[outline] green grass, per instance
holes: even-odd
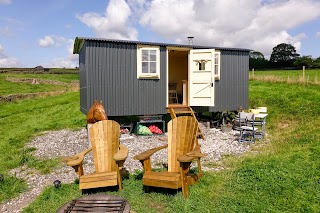
[[[61,68],[51,68],[50,71],[50,73],[55,73],[59,74],[66,73],[73,73],[79,75],[79,71],[78,67],[77,69]]]
[[[41,74],[45,73],[54,74],[63,74],[70,73],[79,74],[79,69],[77,68],[50,68],[49,71],[37,71],[33,68],[0,68],[0,71],[4,70],[5,71],[9,71],[9,73],[36,73]]]
[[[301,82],[307,83],[305,82],[319,85],[320,83],[320,69],[313,69],[311,70],[305,70],[305,77],[304,79],[302,78],[303,74],[302,70],[282,70],[262,71],[254,71],[254,79],[260,81],[278,82],[299,83],[303,83]],[[252,80],[252,71],[250,71],[250,76]]]
[[[58,164],[58,159],[51,159],[42,161],[33,157],[30,150],[24,148],[25,143],[29,141],[35,136],[43,131],[70,128],[75,129],[86,125],[85,116],[79,111],[79,92],[71,92],[62,95],[21,101],[12,103],[4,103],[0,104],[1,109],[0,112],[0,148],[1,152],[0,159],[0,163],[1,173],[4,173],[5,179],[10,178],[7,171],[25,164],[29,167],[37,168],[39,170],[44,173],[49,172]],[[5,199],[11,198],[17,194],[15,193],[10,193],[10,183],[5,182],[4,184],[9,186],[0,189],[0,194],[8,194],[4,197],[0,196],[0,203]],[[25,185],[21,181],[21,189],[25,189]]]
[[[77,128],[85,126],[85,117],[79,110],[79,92],[71,92],[73,93],[68,93],[57,96],[21,101],[13,103],[5,103],[1,104],[0,119],[1,132],[0,137],[1,144],[0,145],[0,149],[3,153],[0,157],[0,167],[5,171],[16,167],[25,161],[25,155],[29,155],[24,152],[24,144],[34,136],[37,134],[47,130],[53,130],[67,128]]]
[[[62,75],[54,74],[43,74],[39,75],[31,74],[18,74],[6,73],[4,74],[0,74],[0,95],[19,94],[31,93],[44,92],[61,91],[66,91],[69,86],[65,85],[59,85],[41,84],[37,84],[19,83],[11,82],[4,80],[8,77],[15,78],[39,78],[49,80],[54,80],[69,83],[75,80],[79,80],[79,75],[73,74],[66,74]]]
[[[27,188],[27,185],[24,180],[16,178],[17,177],[5,175],[3,182],[0,182],[0,204],[1,202],[2,201],[7,200],[11,198],[17,197],[20,193],[24,192]],[[2,174],[2,171],[1,172]]]
[[[149,193],[144,193],[142,185],[141,173],[132,174],[127,178],[123,180],[124,191],[108,190],[101,192],[122,196],[130,201],[131,209],[137,212],[317,212],[320,207],[320,129],[320,108],[319,104],[320,96],[319,86],[314,85],[290,84],[254,81],[250,81],[249,94],[250,106],[268,106],[267,131],[268,135],[262,144],[258,143],[251,148],[256,152],[247,153],[241,157],[227,156],[218,164],[228,169],[217,172],[206,172],[204,177],[194,186],[189,187],[189,195],[188,199],[182,199],[181,191],[156,191]],[[21,160],[26,164],[45,171],[47,163],[55,166],[55,162],[43,162],[33,158],[28,150],[23,149],[23,145],[36,134],[49,129],[71,128],[84,127],[86,117],[79,112],[79,93],[69,93],[56,97],[50,97],[34,100],[27,100],[15,103],[2,104],[0,114],[1,133],[0,138],[0,149],[5,150],[0,157],[0,167],[4,169],[6,175],[9,170],[21,164]],[[63,184],[61,188],[47,187],[37,199],[23,211],[25,212],[53,212],[65,203],[82,195],[77,184]],[[0,193],[10,194],[5,197],[0,197],[1,201],[17,195],[26,186],[19,180],[9,176],[8,181],[16,182],[15,189],[9,189],[9,183],[4,183]]]
[[[42,74],[30,74],[32,73],[24,74],[6,73],[0,75],[6,76],[14,78],[39,78],[49,80],[54,80],[63,82],[68,83],[69,83],[75,80],[79,80],[79,74]]]
[[[5,80],[5,76],[1,75],[0,76],[0,95],[19,94],[33,93],[42,92],[49,92],[61,90],[64,90],[68,87],[66,86],[60,86],[62,85],[57,86],[53,85],[35,84],[19,83],[11,82]]]

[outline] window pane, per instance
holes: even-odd
[[[156,50],[150,50],[150,61],[156,61]]]
[[[149,61],[149,51],[147,50],[142,50],[142,61]]]
[[[150,73],[156,73],[156,62],[150,62]]]
[[[215,65],[215,75],[218,75],[219,74],[218,69],[218,65]]]
[[[142,62],[142,73],[149,73],[148,70],[148,62]]]
[[[217,53],[215,56],[215,64],[218,64],[219,62],[219,55]]]

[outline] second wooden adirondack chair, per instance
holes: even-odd
[[[182,116],[172,119],[168,124],[168,144],[160,147],[151,149],[140,154],[134,157],[135,160],[139,160],[142,164],[144,168],[143,183],[144,186],[149,186],[176,189],[182,188],[183,197],[187,197],[188,193],[188,186],[194,184],[203,174],[201,170],[200,158],[206,156],[200,150],[197,139],[198,123],[195,118],[188,116]],[[168,146],[168,171],[156,172],[152,171],[150,156],[156,152]],[[190,166],[193,160],[198,160],[198,174],[189,174]]]
[[[75,170],[79,177],[79,186],[80,190],[85,189],[119,185],[119,190],[122,190],[121,172],[120,172],[128,154],[128,149],[124,146],[119,144],[120,130],[120,126],[117,122],[110,120],[104,120],[93,124],[89,131],[92,147],[82,152],[71,157],[66,158],[65,160],[68,166],[72,166]],[[91,174],[84,174],[82,162],[83,163],[84,155],[91,151],[93,152],[93,157],[95,169],[95,172]]]

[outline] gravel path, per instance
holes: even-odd
[[[26,179],[28,184],[28,191],[22,194],[18,197],[7,202],[0,204],[0,212],[4,213],[8,212],[12,213],[19,212],[25,207],[29,205],[41,192],[45,187],[52,184],[54,180],[58,179],[65,184],[74,182],[77,176],[72,168],[67,166],[61,162],[61,166],[50,174],[42,175],[34,169],[23,167],[17,168],[11,171],[11,174],[15,174],[17,177]],[[36,138],[26,145],[29,147],[35,147],[34,155],[40,158],[55,158],[65,156],[71,156],[89,147],[86,128],[76,131],[65,130],[46,132]],[[218,168],[206,167],[206,162],[215,162],[220,160],[223,155],[240,155],[250,149],[249,145],[241,144],[237,143],[238,133],[234,131],[223,133],[218,129],[201,126],[202,131],[206,140],[199,140],[202,152],[208,155],[202,159],[203,170],[219,170],[224,168]],[[131,173],[137,170],[143,170],[139,161],[133,160],[133,156],[143,151],[159,146],[164,145],[166,142],[159,140],[162,136],[148,136],[122,135],[121,141],[129,150],[129,155],[123,167]],[[165,149],[153,155],[151,159],[154,166],[166,163],[167,154]],[[84,169],[85,173],[89,173],[94,171],[93,164],[92,155],[88,154],[85,158]]]

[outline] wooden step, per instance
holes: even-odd
[[[191,114],[193,112],[189,111],[175,111],[176,114]]]

